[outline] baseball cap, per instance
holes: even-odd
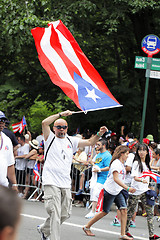
[[[1,110],[0,113],[0,119],[4,119],[7,120],[7,119],[5,115]]]
[[[116,136],[116,134],[117,133],[113,132],[112,131],[111,136]]]
[[[149,141],[154,142],[154,140],[153,135],[149,134],[150,135],[146,135],[148,136],[146,137]]]
[[[156,192],[153,190],[149,190],[146,192],[146,196],[147,204],[150,205],[154,205],[155,203],[155,199],[156,201],[157,196]]]
[[[144,143],[148,145],[149,143],[149,139],[145,138],[143,139],[143,143]]]

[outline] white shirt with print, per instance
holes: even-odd
[[[13,152],[13,146],[11,141],[9,137],[7,137],[2,131],[1,134],[1,138],[0,155],[0,185],[6,186],[7,188],[8,184],[7,173],[8,167],[14,165],[15,163]]]
[[[119,193],[123,188],[114,181],[113,176],[113,172],[117,171],[119,174],[119,178],[123,183],[125,178],[126,172],[125,168],[124,166],[119,159],[117,159],[113,161],[110,167],[110,168],[106,182],[104,184],[104,188],[109,194],[114,195],[118,195]]]
[[[44,164],[44,166],[42,174],[42,179],[43,185],[53,185],[62,188],[70,188],[71,186],[71,181],[70,174],[73,155],[73,153],[77,151],[78,147],[78,144],[80,139],[76,137],[73,137],[66,135],[65,138],[60,138],[56,137],[54,133],[51,130],[48,139],[44,142],[44,146],[45,152],[45,154],[47,150],[49,145],[53,138],[54,136],[55,138],[48,152],[47,158]],[[67,138],[67,136],[70,137],[68,138],[72,141],[70,142]]]
[[[136,192],[132,194],[135,195],[139,195],[145,192],[149,189],[148,187],[150,178],[148,177],[146,177],[141,179],[146,179],[148,183],[148,184],[136,181],[134,179],[135,175],[137,177],[141,177],[142,175],[142,174],[139,169],[138,161],[134,161],[132,167],[131,177],[132,177],[131,187],[135,188],[136,190]],[[145,163],[146,162],[142,162],[143,167],[143,171],[147,171],[149,170]]]

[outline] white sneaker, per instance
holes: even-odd
[[[18,195],[21,199],[22,198],[24,194],[22,193],[18,193]]]
[[[85,216],[85,218],[90,219],[94,217],[96,213],[91,211]]]

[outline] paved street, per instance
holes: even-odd
[[[22,214],[21,223],[19,231],[19,236],[18,240],[40,240],[40,236],[36,229],[37,225],[43,222],[47,215],[44,208],[44,204],[41,202],[31,202],[24,200],[23,203],[23,207]],[[87,223],[88,220],[83,217],[89,212],[84,208],[79,208],[73,207],[72,214],[71,218],[66,221],[62,226],[61,230],[61,240],[74,240],[91,239],[91,237],[87,237],[82,230],[82,226]],[[94,225],[92,229],[95,234],[94,240],[117,240],[119,237],[120,231],[119,227],[110,226],[112,221],[116,213],[113,209],[108,215]],[[135,239],[148,240],[148,230],[146,220],[144,217],[138,216],[136,218],[136,228],[130,229],[131,234],[133,234]],[[160,222],[158,223],[155,219],[155,233],[160,235],[160,227],[159,229]]]

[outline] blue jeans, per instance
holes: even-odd
[[[119,209],[123,209],[127,208],[126,202],[125,198],[121,192],[117,195],[113,195],[109,194],[104,188],[104,193],[103,206],[103,210],[105,213],[109,213],[111,207],[113,203],[114,202],[118,208]]]

